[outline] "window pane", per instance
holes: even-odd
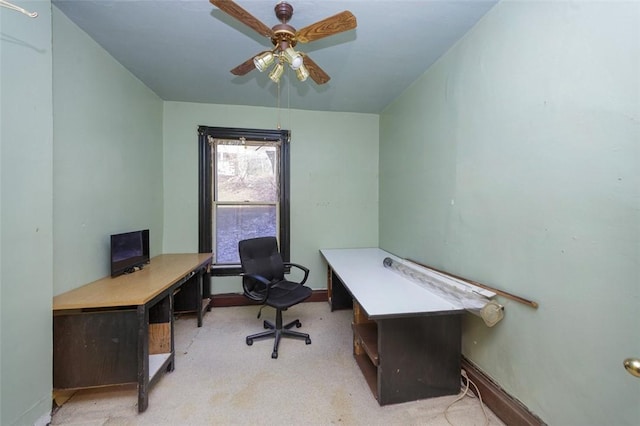
[[[217,205],[215,214],[216,220],[216,244],[215,251],[216,263],[240,263],[238,252],[238,242],[243,239],[267,236],[276,236],[276,206],[272,205],[266,206],[257,206]]]
[[[231,201],[278,202],[278,177],[277,169],[279,161],[277,157],[278,147],[264,144],[249,144],[245,145],[228,145],[218,144],[216,150],[216,161],[217,165],[215,182],[217,191],[216,196],[216,201]]]

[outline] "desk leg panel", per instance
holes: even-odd
[[[327,283],[328,295],[331,308],[331,311],[346,309],[352,309],[353,305],[353,299],[352,297],[340,279],[330,267],[328,267],[328,278]]]
[[[461,314],[445,315],[399,318],[378,320],[378,347],[379,357],[378,380],[378,402],[383,405],[411,401],[425,398],[457,394],[460,389],[461,351]]]
[[[197,314],[197,326],[202,328],[203,320],[203,312],[202,305],[203,297],[204,275],[204,269],[200,269],[197,273],[197,288],[196,286],[197,294],[196,298]]]
[[[148,405],[149,379],[149,342],[147,337],[148,333],[149,311],[145,305],[139,305],[137,310],[139,341],[138,350],[138,358],[137,362],[138,368],[137,374],[138,384],[138,412],[143,412],[147,409]]]
[[[73,389],[136,382],[138,338],[136,310],[125,310],[65,313],[53,315],[53,385],[55,389]]]
[[[210,293],[210,278],[206,273],[206,268],[201,268],[194,271],[192,275],[184,282],[174,294],[174,311],[177,313],[195,313],[198,327],[202,326],[204,314],[210,310],[209,305],[211,296]]]

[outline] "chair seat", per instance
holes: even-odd
[[[283,281],[272,288],[269,297],[266,302],[267,305],[277,309],[283,309],[303,301],[312,295],[312,290],[308,287],[299,285],[295,283],[291,283],[287,281]],[[292,286],[286,284],[288,283],[292,285]]]

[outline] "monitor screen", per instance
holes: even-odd
[[[142,230],[111,235],[111,273],[112,277],[125,273],[133,272],[136,268],[140,268],[149,261],[149,230]]]
[[[116,238],[114,242],[115,243],[112,251],[112,262],[118,262],[133,257],[142,256],[143,251],[142,236],[140,233],[135,232],[133,233],[122,234],[119,238]]]

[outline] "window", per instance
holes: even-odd
[[[212,234],[215,260],[217,264],[239,264],[237,244],[241,239],[277,235],[279,208],[279,169],[280,141],[225,140],[209,137],[208,142],[211,148],[213,168],[213,230]]]
[[[274,131],[207,127],[199,126],[200,169],[199,222],[199,252],[213,252],[215,275],[234,275],[240,272],[237,244],[242,239],[263,236],[277,236],[284,260],[289,260],[289,132],[280,130]]]

